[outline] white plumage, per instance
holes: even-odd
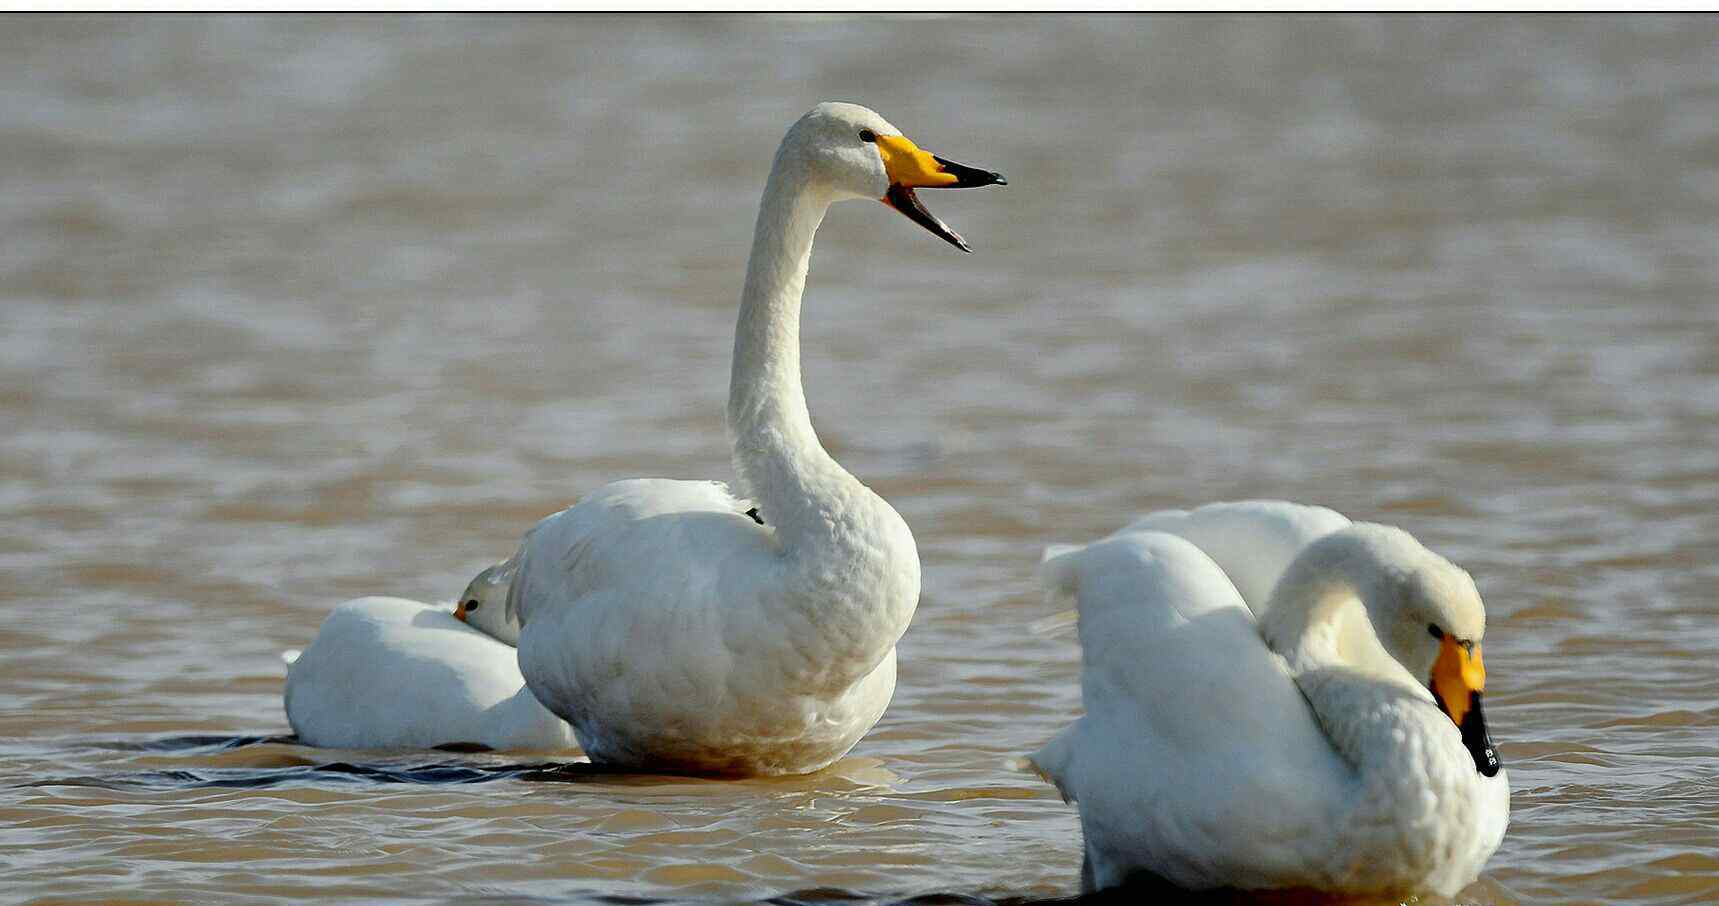
[[[1479,697],[1484,609],[1468,575],[1397,528],[1353,523],[1329,510],[1278,502],[1249,502],[1152,515],[1097,543],[1049,550],[1042,574],[1050,594],[1075,596],[1079,612],[1085,714],[1032,758],[1079,808],[1086,846],[1085,884],[1098,890],[1150,875],[1187,888],[1304,888],[1351,893],[1433,891],[1448,896],[1473,880],[1502,839],[1508,817],[1508,785],[1487,737]],[[1469,682],[1473,700],[1450,706],[1452,685],[1437,699],[1427,682]],[[1261,587],[1274,588],[1263,603],[1249,598]]]
[[[893,508],[835,462],[820,445],[806,408],[799,361],[799,308],[815,232],[831,202],[882,198],[941,237],[964,248],[964,243],[918,204],[912,186],[976,187],[1002,179],[921,152],[875,112],[850,104],[821,104],[793,125],[781,143],[764,193],[736,329],[728,418],[741,497],[720,482],[643,479],[611,483],[534,527],[522,542],[507,612],[518,623],[520,669],[542,703],[569,721],[592,760],[646,770],[731,774],[775,774],[817,771],[846,753],[882,715],[894,691],[896,646],[918,603],[920,569],[912,534]]]
[[[313,641],[290,665],[285,691],[286,714],[300,741],[308,745],[354,749],[421,748],[473,743],[495,750],[566,750],[576,745],[570,726],[542,707],[524,686],[514,648],[454,618],[453,608],[390,597],[368,597],[342,603],[326,618]],[[494,568],[484,571],[468,588],[461,603],[477,600],[501,612],[507,585],[493,580]]]

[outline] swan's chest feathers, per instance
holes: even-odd
[[[822,514],[812,542],[786,554],[780,613],[799,623],[803,631],[790,644],[824,663],[810,672],[815,683],[846,684],[869,671],[902,636],[915,612],[920,591],[920,565],[912,533],[894,509],[862,486],[857,487]]]
[[[1302,683],[1311,693],[1339,706],[1349,692],[1349,706],[1328,708],[1346,719],[1323,722],[1333,742],[1340,750],[1362,753],[1348,810],[1334,817],[1340,830],[1338,844],[1328,850],[1331,886],[1353,890],[1410,890],[1426,887],[1449,895],[1473,880],[1501,840],[1508,813],[1508,782],[1504,774],[1488,779],[1479,774],[1454,725],[1431,702],[1406,690],[1385,697],[1348,677],[1322,683],[1319,678],[1303,676]]]

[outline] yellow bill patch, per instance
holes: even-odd
[[[1431,685],[1447,715],[1460,727],[1470,707],[1471,693],[1484,691],[1485,674],[1480,645],[1464,645],[1448,634],[1443,637],[1440,652],[1433,667]]]
[[[910,140],[903,136],[879,135],[875,141],[891,184],[909,187],[945,187],[952,186],[959,181],[957,176],[946,171],[933,155],[919,148]]]

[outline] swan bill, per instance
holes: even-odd
[[[876,144],[890,182],[888,191],[881,200],[933,234],[966,252],[973,251],[967,242],[949,226],[927,210],[914,192],[915,188],[972,188],[990,185],[1007,185],[1007,180],[999,173],[961,164],[924,151],[904,136],[886,135],[876,137]]]
[[[1485,777],[1495,776],[1501,768],[1501,761],[1490,738],[1482,703],[1485,675],[1480,646],[1470,642],[1458,641],[1454,636],[1447,634],[1442,637],[1441,650],[1434,664],[1429,686],[1439,706],[1459,729],[1464,746],[1473,759],[1478,772]]]
[[[1482,693],[1473,691],[1460,729],[1463,745],[1473,759],[1476,769],[1483,777],[1494,777],[1501,768],[1501,760],[1491,739],[1481,702]]]

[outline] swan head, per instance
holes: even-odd
[[[1490,778],[1501,766],[1487,730],[1482,701],[1486,677],[1480,648],[1485,631],[1485,608],[1471,574],[1425,547],[1401,528],[1357,522],[1312,544],[1298,556],[1280,581],[1262,627],[1271,645],[1281,651],[1293,651],[1303,636],[1311,636],[1336,619],[1340,609],[1321,605],[1359,599],[1380,647],[1430,691],[1435,702],[1457,728],[1480,773]]]
[[[513,561],[508,561],[483,569],[468,585],[460,597],[453,614],[455,618],[492,637],[517,647],[520,627],[508,611],[507,600],[515,570]]]
[[[914,190],[920,188],[965,188],[1007,184],[1000,173],[963,165],[927,152],[919,147],[875,111],[852,103],[824,102],[807,112],[789,130],[778,153],[776,168],[794,167],[802,171],[809,182],[831,194],[835,200],[872,199],[884,202],[935,235],[965,251],[972,251],[964,239],[924,207]]]

